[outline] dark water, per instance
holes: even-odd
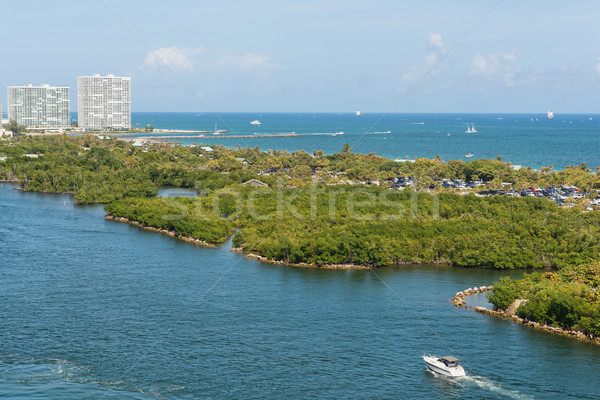
[[[216,121],[218,129],[226,129],[237,135],[252,135],[251,138],[228,139],[226,133],[218,138],[192,139],[176,139],[183,144],[202,143],[211,145],[220,144],[230,147],[237,145],[293,151],[303,149],[311,153],[317,148],[329,153],[339,152],[345,143],[350,144],[355,152],[377,154],[391,159],[420,157],[433,158],[438,154],[445,160],[459,159],[468,160],[465,156],[469,153],[475,154],[473,159],[481,158],[492,159],[499,155],[506,161],[535,168],[552,165],[556,169],[563,169],[568,165],[587,163],[592,169],[600,165],[600,115],[566,114],[557,114],[554,120],[548,120],[545,114],[367,114],[359,117],[350,113],[224,113],[216,115],[209,113],[132,113],[133,125],[142,126],[149,124],[156,128],[195,130],[213,130]],[[286,133],[296,132],[300,137],[257,138],[253,135]],[[475,124],[478,133],[465,133],[468,122]],[[249,124],[255,118],[263,123],[259,126]],[[332,134],[341,131],[345,134],[332,136]]]
[[[309,270],[262,264],[230,252],[227,245],[217,249],[203,248],[117,222],[104,220],[101,206],[73,207],[71,197],[16,192],[4,183],[0,190],[0,398],[99,398],[124,399],[215,398],[289,398],[293,399],[352,398],[470,399],[495,398],[585,399],[600,398],[600,348],[539,332],[515,324],[451,306],[449,299],[459,290],[490,283],[500,276],[500,272],[429,266],[389,267],[374,272]],[[427,352],[459,355],[470,377],[460,380],[441,379],[425,371],[420,356]]]

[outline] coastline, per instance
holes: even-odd
[[[509,319],[518,324],[542,331],[547,332],[598,345],[600,345],[600,337],[590,337],[582,332],[539,323],[522,318],[514,314],[517,307],[512,306],[505,310],[497,309],[490,309],[479,306],[471,307],[467,305],[465,299],[470,296],[475,294],[482,293],[493,290],[493,286],[483,286],[478,288],[470,288],[458,293],[451,299],[451,303],[455,306],[461,308],[470,309],[485,315],[492,316],[504,319]],[[523,300],[517,299],[515,303],[520,304]]]
[[[257,260],[263,262],[271,264],[288,266],[300,268],[321,269],[354,269],[359,270],[364,269],[366,270],[372,269],[376,268],[367,266],[352,264],[323,264],[321,265],[309,263],[290,263],[276,260],[272,259],[252,253],[246,253],[240,248],[233,248],[229,251],[234,252],[244,253],[244,257]]]
[[[141,229],[161,233],[171,237],[185,241],[191,243],[207,247],[217,247],[217,245],[212,243],[207,242],[197,239],[180,235],[173,231],[169,231],[165,229],[161,229],[153,227],[145,226],[138,222],[121,217],[115,217],[107,213],[104,217],[106,219],[121,222],[125,222],[130,224],[136,226]]]
[[[20,187],[13,187],[13,190],[18,190],[18,191],[35,193],[52,194],[64,194],[75,195],[76,193],[77,192],[65,191],[56,191],[36,190],[27,189]],[[79,203],[75,202],[75,204],[82,204],[84,203]],[[14,183],[18,183],[18,181],[14,181]]]

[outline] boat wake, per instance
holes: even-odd
[[[91,375],[88,367],[75,364],[66,360],[56,359],[37,360],[30,358],[23,359],[0,359],[0,381],[2,385],[0,396],[9,392],[13,398],[30,398],[32,393],[43,393],[45,398],[86,398],[129,399],[152,398],[155,396],[142,396],[143,392],[138,388],[121,380],[117,381],[104,381],[96,379]]]
[[[497,383],[490,379],[482,376],[465,376],[460,379],[468,383],[476,386],[507,397],[507,398],[518,399],[533,399],[533,396],[524,394],[516,390],[512,390],[504,388]]]
[[[517,390],[513,390],[502,387],[500,384],[484,376],[471,376],[469,375],[461,377],[450,377],[438,374],[428,369],[427,372],[434,376],[437,379],[443,379],[445,384],[455,386],[459,389],[467,389],[470,387],[475,387],[492,392],[494,393],[495,397],[522,400],[534,399],[534,396],[525,394]]]

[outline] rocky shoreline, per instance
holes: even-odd
[[[217,245],[203,241],[193,238],[180,235],[173,231],[166,230],[153,227],[145,226],[138,222],[121,217],[115,217],[110,214],[106,214],[104,218],[120,222],[125,222],[138,227],[141,229],[157,232],[191,243],[198,245],[209,247],[217,247]]]
[[[283,265],[301,268],[324,269],[372,269],[373,267],[359,265],[353,264],[324,264],[320,265],[309,263],[292,263],[270,259],[266,257],[251,253],[247,253],[243,255],[247,258],[253,259],[270,264]],[[242,248],[232,248],[230,251],[243,253]]]
[[[556,334],[600,345],[600,338],[596,337],[591,337],[579,331],[570,330],[554,326],[543,324],[525,319],[514,314],[519,304],[525,300],[517,299],[508,309],[504,310],[495,308],[491,309],[479,306],[471,307],[467,305],[465,299],[470,296],[475,294],[482,293],[493,290],[493,286],[482,286],[478,288],[470,288],[464,291],[456,293],[451,302],[454,306],[462,308],[470,309],[483,314],[511,320],[519,324],[539,330]]]

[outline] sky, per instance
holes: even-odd
[[[600,113],[600,3],[596,0],[561,1],[549,0],[432,0],[414,1],[392,0],[247,1],[213,0],[32,0],[24,2],[5,2],[0,7],[0,26],[4,34],[0,75],[0,97],[6,114],[6,87],[29,83],[71,87],[71,110],[77,111],[77,76],[98,73],[132,77],[132,111],[239,112],[392,112],[406,113],[501,112],[545,113],[549,108],[559,113]]]

